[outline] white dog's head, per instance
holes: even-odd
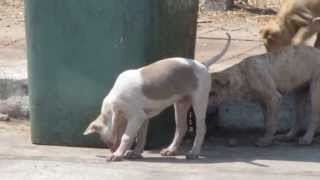
[[[93,122],[92,121],[83,134],[84,135],[88,135],[93,133],[97,133],[99,134],[101,139],[111,150],[113,152],[117,149],[120,144],[122,135],[123,135],[126,127],[126,122],[123,116],[118,112],[115,113],[111,111],[103,111]]]

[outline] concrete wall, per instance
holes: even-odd
[[[227,102],[220,106],[219,111],[219,119],[218,121],[219,127],[227,128],[246,129],[251,129],[262,128],[264,127],[263,116],[261,109],[259,105],[254,103],[242,101],[238,102],[235,101],[231,102]],[[293,97],[284,97],[282,103],[280,115],[279,120],[280,129],[284,130],[290,128],[295,117],[294,102]],[[308,114],[309,114],[307,111],[306,119],[309,119]]]

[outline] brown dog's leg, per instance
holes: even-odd
[[[319,75],[315,78],[313,80],[311,84],[310,90],[311,98],[311,121],[310,121],[305,135],[300,139],[299,140],[299,144],[306,145],[308,145],[312,143],[314,135],[319,125],[320,121],[320,73],[317,74]]]
[[[292,128],[291,129],[286,136],[288,140],[291,140],[296,137],[300,130],[302,130],[303,126],[303,122],[305,117],[306,108],[307,100],[308,93],[297,93],[295,99],[295,104],[296,118]]]
[[[301,44],[303,43],[315,33],[312,29],[311,27],[307,26],[303,27],[301,27],[296,34],[292,40],[292,43],[295,44]]]
[[[318,18],[314,18],[312,21],[312,22],[311,26],[315,32],[318,32],[317,35],[316,41],[315,42],[314,47],[319,48],[320,48],[320,17],[316,17]]]
[[[316,47],[316,48],[320,49],[320,33],[317,33],[316,41],[315,42],[314,47]]]
[[[278,118],[281,100],[281,95],[278,93],[276,93],[275,96],[267,98],[268,100],[265,101],[262,106],[264,117],[265,131],[266,129],[265,135],[260,139],[256,143],[257,146],[261,146],[262,147],[270,145],[273,143],[274,136],[277,130],[278,124]]]
[[[259,67],[253,64],[247,67],[248,70],[246,74],[252,78],[249,82],[249,86],[251,86],[253,91],[258,95],[263,112],[264,116],[265,132],[264,136],[256,142],[256,146],[267,146],[273,144],[274,136],[277,130],[278,126],[278,118],[281,101],[282,96],[278,91],[274,82],[270,74],[263,67]]]
[[[302,128],[303,128],[303,123],[305,116],[307,100],[308,93],[302,92],[300,92],[295,95],[295,108],[296,118],[294,121],[293,126],[290,130],[286,135],[281,135],[277,136],[278,141],[279,140],[286,141],[290,141],[294,139]]]

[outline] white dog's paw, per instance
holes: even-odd
[[[128,150],[125,156],[125,158],[130,159],[141,159],[144,157],[142,155],[131,150],[129,152]]]
[[[167,148],[163,149],[160,151],[160,153],[163,157],[164,156],[176,156],[178,154],[177,150],[174,150]]]
[[[286,142],[288,142],[293,141],[296,137],[291,135],[285,134],[287,135],[279,135],[275,136],[275,140]]]
[[[314,138],[309,138],[301,137],[303,138],[299,138],[299,144],[302,145],[310,145],[312,143],[313,139]]]
[[[271,138],[262,138],[258,140],[255,144],[256,146],[260,147],[264,147],[269,146],[273,144],[273,139]]]
[[[199,155],[198,154],[188,153],[187,152],[186,159],[190,160],[194,160],[199,159]]]
[[[122,161],[123,157],[124,156],[120,156],[118,155],[112,154],[108,159],[107,157],[107,161]]]

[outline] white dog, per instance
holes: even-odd
[[[165,156],[175,155],[180,144],[187,130],[187,113],[190,107],[193,107],[196,117],[196,134],[192,150],[185,156],[189,159],[197,158],[200,152],[206,131],[205,119],[208,102],[208,98],[211,86],[211,78],[209,73],[207,67],[222,57],[229,47],[231,38],[228,33],[228,42],[222,52],[218,55],[203,63],[198,62],[191,59],[181,58],[172,58],[164,59],[138,69],[124,71],[118,77],[112,89],[103,101],[101,112],[97,119],[90,124],[83,135],[94,133],[98,133],[103,141],[108,145],[113,153],[108,161],[117,161],[122,159],[124,155],[131,158],[140,156],[144,148],[148,123],[148,120],[158,114],[166,108],[173,104],[175,109],[175,113],[176,129],[173,142],[165,149],[160,153]],[[128,154],[128,150],[137,136],[138,142],[132,153]]]

